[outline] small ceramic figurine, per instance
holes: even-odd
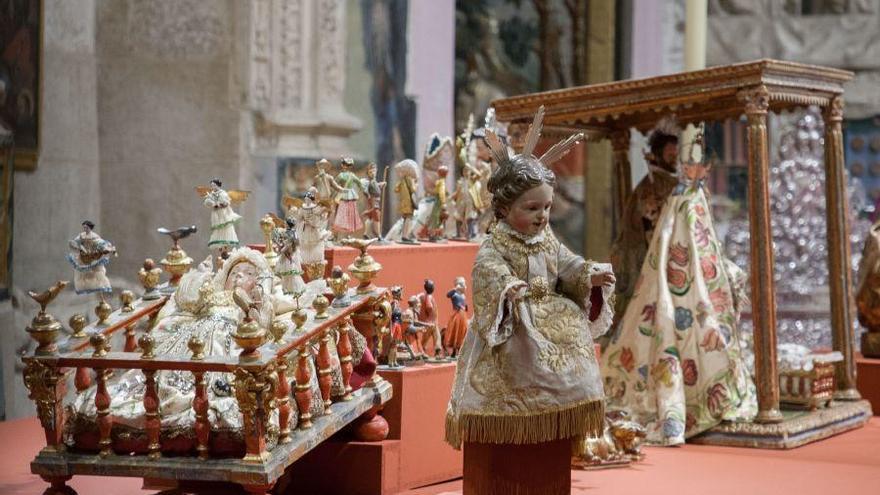
[[[365,238],[375,238],[379,240],[378,242],[385,242],[382,238],[382,197],[386,182],[376,180],[377,170],[377,165],[374,163],[370,163],[367,168],[367,178],[363,179],[363,188],[367,202],[367,209],[363,212],[364,222],[364,234]]]
[[[323,278],[325,262],[324,257],[325,242],[330,238],[330,233],[326,229],[328,210],[325,206],[317,202],[317,189],[313,186],[305,194],[302,202],[299,207],[292,206],[288,208],[287,217],[295,219],[297,227],[297,236],[299,240],[299,251],[303,268],[310,279]]]
[[[433,242],[441,242],[445,241],[445,227],[448,216],[447,203],[446,180],[448,173],[448,168],[445,166],[440,166],[437,171],[438,178],[435,182],[432,193],[428,197],[433,200],[432,208],[428,225],[428,232],[429,240]]]
[[[485,114],[484,126],[474,130],[466,152],[466,162],[475,170],[480,173],[480,190],[482,202],[484,207],[477,223],[477,232],[479,236],[486,232],[495,218],[490,207],[492,201],[492,194],[488,188],[488,182],[497,165],[485,140],[486,132],[491,130],[503,143],[507,138],[507,132],[506,127],[498,123],[495,114],[494,108],[490,107]]]
[[[418,295],[419,307],[419,320],[429,326],[430,332],[424,332],[422,339],[422,348],[427,349],[432,345],[434,352],[433,356],[436,361],[444,356],[443,345],[437,320],[437,314],[435,302],[433,294],[435,289],[435,285],[432,279],[426,279],[423,286],[424,291]]]
[[[106,265],[110,262],[110,258],[117,254],[116,249],[111,243],[101,238],[94,230],[95,223],[85,219],[82,223],[82,232],[69,241],[70,253],[66,256],[74,269],[74,286],[76,294],[86,294],[97,293],[101,302],[106,302],[106,295],[112,292],[112,287],[106,273]]]
[[[241,216],[232,210],[232,205],[241,203],[247,199],[249,192],[245,191],[226,190],[222,189],[222,181],[217,178],[212,178],[209,186],[200,186],[195,189],[204,199],[204,205],[211,209],[211,233],[208,247],[218,248],[221,258],[223,253],[237,247],[239,243],[234,226],[241,220]]]
[[[406,244],[419,244],[415,240],[412,233],[413,225],[413,216],[418,203],[417,193],[419,176],[417,163],[410,159],[405,159],[395,165],[395,172],[398,181],[395,186],[394,190],[397,195],[398,212],[401,217],[400,238],[398,242]]]
[[[361,230],[363,226],[358,210],[358,190],[364,193],[364,187],[360,179],[352,170],[354,163],[353,159],[346,157],[341,160],[342,171],[336,176],[335,181],[340,188],[336,195],[337,208],[333,224],[333,232],[337,241]]]
[[[398,286],[391,287],[392,298],[391,305],[391,323],[387,346],[387,366],[395,368],[401,366],[397,359],[398,346],[404,343],[403,334],[402,321],[403,313],[400,304],[402,296],[402,287]]]
[[[579,133],[554,146],[538,159],[533,154],[540,137],[544,107],[540,108],[530,127],[521,154],[513,156],[493,132],[487,130],[486,141],[499,165],[489,182],[496,222],[479,248],[473,271],[474,316],[458,355],[457,370],[446,418],[446,440],[457,449],[464,443],[478,442],[491,448],[508,449],[511,444],[539,444],[569,439],[581,451],[584,437],[603,432],[604,388],[595,355],[593,338],[607,331],[613,314],[608,304],[615,280],[609,265],[597,265],[574,254],[557,240],[548,224],[556,175],[547,167],[565,154],[584,137]]]
[[[447,292],[446,296],[451,300],[453,311],[445,330],[445,339],[443,343],[446,349],[446,354],[452,358],[457,357],[466,336],[469,324],[467,315],[466,290],[466,281],[464,277],[456,277],[453,289]]]
[[[299,252],[299,240],[296,223],[293,219],[289,218],[285,220],[286,225],[284,230],[276,229],[273,241],[278,254],[278,259],[274,269],[275,275],[281,279],[282,292],[286,295],[292,295],[301,294],[305,289],[305,284],[302,277],[302,264]]]
[[[328,209],[328,221],[334,217],[336,203],[335,199],[336,193],[342,189],[331,174],[328,171],[333,167],[329,160],[321,159],[316,162],[317,171],[313,181],[316,193],[314,200]]]
[[[428,359],[421,342],[421,338],[426,329],[426,325],[418,320],[420,311],[418,297],[412,295],[408,300],[408,308],[404,311],[402,319],[402,324],[404,328],[404,335],[407,348],[410,353],[412,360]]]
[[[482,174],[476,169],[470,166],[465,166],[462,177],[459,178],[453,198],[455,205],[456,232],[458,239],[472,241],[478,237],[478,221],[484,209],[481,178]]]

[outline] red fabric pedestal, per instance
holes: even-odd
[[[571,440],[566,439],[549,442],[523,445],[501,444],[464,443],[464,464],[463,495],[568,495],[571,491]]]
[[[860,353],[856,353],[857,377],[857,388],[864,399],[869,401],[875,416],[880,415],[880,359],[863,357]]]

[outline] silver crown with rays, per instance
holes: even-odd
[[[534,156],[534,151],[539,141],[543,125],[545,109],[543,104],[536,113],[529,127],[521,153],[515,154],[512,149],[507,147],[492,129],[486,129],[485,136],[486,143],[499,167],[513,166],[518,162],[525,160],[531,161],[536,160],[547,169],[552,164],[564,157],[575,145],[584,140],[584,133],[577,133],[554,145],[539,157]]]

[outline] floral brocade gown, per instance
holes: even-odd
[[[648,442],[669,445],[684,443],[685,439],[703,432],[725,420],[751,419],[757,411],[755,386],[743,359],[737,328],[745,274],[724,256],[716,236],[706,196],[702,188],[680,186],[663,207],[632,298],[621,320],[620,326],[602,354],[601,367],[609,410],[624,410],[648,429]]]

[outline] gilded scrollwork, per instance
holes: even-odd
[[[757,115],[766,115],[769,109],[770,93],[765,85],[758,86],[741,90],[737,95],[739,100],[745,104],[745,112],[748,116]]]
[[[56,387],[61,375],[56,368],[47,365],[37,360],[31,360],[27,363],[23,374],[25,385],[29,392],[28,397],[35,403],[42,427],[53,430],[56,426],[56,405],[59,399],[56,395]]]

